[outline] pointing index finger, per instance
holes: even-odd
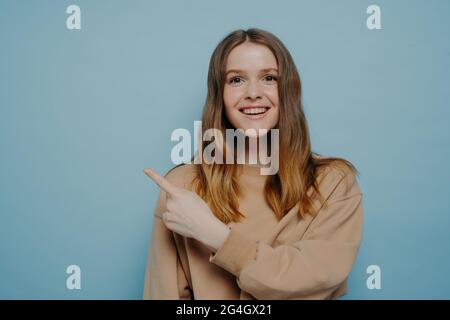
[[[151,169],[145,167],[144,172],[144,173],[152,179],[162,190],[166,191],[169,195],[173,195],[176,192],[177,188],[164,177],[160,175]]]

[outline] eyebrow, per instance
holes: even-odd
[[[229,73],[237,73],[246,74],[246,72],[242,70],[236,69],[231,69],[227,71],[226,71],[225,75],[227,75]],[[278,71],[278,69],[274,68],[266,68],[268,69],[263,69],[258,73],[265,73],[271,71],[279,72]]]

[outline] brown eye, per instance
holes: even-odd
[[[267,75],[266,78],[267,81],[276,81],[277,79],[278,78],[272,75]]]
[[[229,80],[230,85],[231,84],[237,84],[241,82],[241,79],[239,77],[235,77]]]

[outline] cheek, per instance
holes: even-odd
[[[240,96],[239,89],[237,88],[233,88],[225,87],[225,88],[223,91],[223,100],[227,108],[233,108],[239,100],[239,94]]]
[[[272,128],[276,126],[278,124],[280,116],[278,115],[280,115],[280,111],[278,107],[276,110],[276,113],[273,120],[272,127]]]
[[[237,88],[233,88],[225,87],[224,90],[223,95],[223,99],[226,111],[230,111],[235,108],[235,107],[239,101],[241,94],[239,89]]]
[[[277,86],[267,91],[266,92],[266,96],[270,101],[275,108],[272,116],[269,121],[271,122],[267,125],[271,128],[273,128],[276,126],[279,121],[280,110],[279,103],[279,98]]]
[[[236,126],[235,119],[235,115],[233,111],[234,108],[237,102],[236,99],[234,90],[226,87],[224,89],[223,95],[223,99],[226,117],[230,123],[234,126]]]
[[[266,95],[270,100],[274,106],[278,108],[279,106],[279,97],[278,90],[276,86],[275,86],[269,90],[266,91]]]

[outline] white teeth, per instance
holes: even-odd
[[[256,114],[263,113],[268,109],[266,108],[246,108],[248,109],[243,109],[242,112],[246,114]]]

